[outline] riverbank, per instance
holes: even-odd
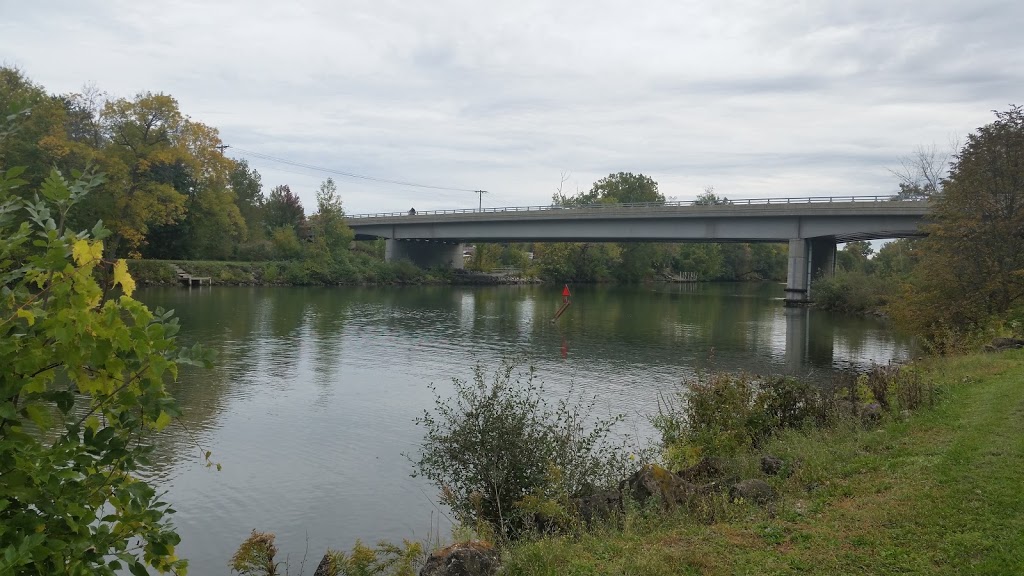
[[[621,525],[605,527],[576,536],[550,537],[514,545],[505,554],[506,575],[607,574],[866,574],[1024,574],[1024,500],[1021,496],[1020,471],[1024,465],[1024,380],[1024,350],[1001,353],[927,360],[921,365],[925,376],[934,380],[942,397],[937,406],[869,428],[857,427],[781,433],[762,449],[794,464],[792,474],[766,478],[780,496],[772,505],[763,508],[747,504],[724,505],[710,522],[683,511],[672,515],[630,514]]]
[[[171,286],[181,284],[176,273],[180,269],[195,277],[208,278],[211,285],[245,286],[314,286],[337,285],[490,285],[539,283],[539,279],[529,276],[514,276],[506,274],[491,274],[449,269],[420,269],[407,262],[385,262],[364,256],[353,258],[342,265],[304,260],[288,261],[257,261],[249,262],[227,261],[145,260],[128,260],[129,269],[137,284],[143,286]]]

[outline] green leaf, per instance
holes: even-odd
[[[52,424],[52,420],[47,410],[43,407],[37,404],[27,404],[23,410],[26,416],[41,429],[45,430],[50,428]]]
[[[140,562],[136,560],[134,563],[129,564],[129,569],[131,573],[135,576],[150,576],[147,570],[144,565]]]

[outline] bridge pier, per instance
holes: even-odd
[[[403,259],[408,260],[420,268],[445,268],[464,269],[464,244],[455,242],[400,240],[388,238],[385,245],[385,260],[389,262]]]
[[[789,253],[788,272],[785,301],[787,307],[809,303],[811,299],[810,287],[812,280],[822,276],[830,277],[834,274],[836,257],[836,243],[833,237],[816,237],[791,239],[789,243]]]
[[[806,374],[810,369],[819,367],[828,368],[832,366],[834,355],[834,326],[823,312],[805,307],[789,307],[784,310],[786,329],[785,352],[786,374],[797,376]]]

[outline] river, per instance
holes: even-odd
[[[649,417],[659,397],[702,368],[795,374],[824,379],[832,370],[904,358],[911,342],[875,319],[835,317],[818,311],[783,307],[781,284],[665,284],[631,287],[575,287],[571,307],[555,325],[549,320],[561,302],[560,286],[308,288],[149,288],[136,295],[148,305],[174,309],[182,324],[181,343],[201,342],[219,351],[213,370],[184,369],[173,390],[186,415],[161,435],[149,478],[167,493],[182,540],[178,554],[191,560],[191,574],[228,574],[227,560],[252,528],[276,533],[282,558],[288,554],[295,574],[309,542],[306,572],[310,573],[327,546],[347,550],[358,537],[368,543],[383,539],[422,539],[448,533],[449,524],[435,504],[434,489],[421,479],[413,479],[405,453],[414,453],[422,434],[412,420],[433,405],[431,382],[444,395],[453,377],[470,378],[475,363],[494,369],[504,357],[522,356],[536,367],[551,396],[564,395],[570,388],[579,395],[596,396],[601,414],[625,413],[624,431],[650,439]],[[211,451],[221,470],[204,466],[198,446]]]

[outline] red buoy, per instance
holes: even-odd
[[[562,295],[564,297],[568,297],[571,295],[568,287],[566,283],[563,288]]]

